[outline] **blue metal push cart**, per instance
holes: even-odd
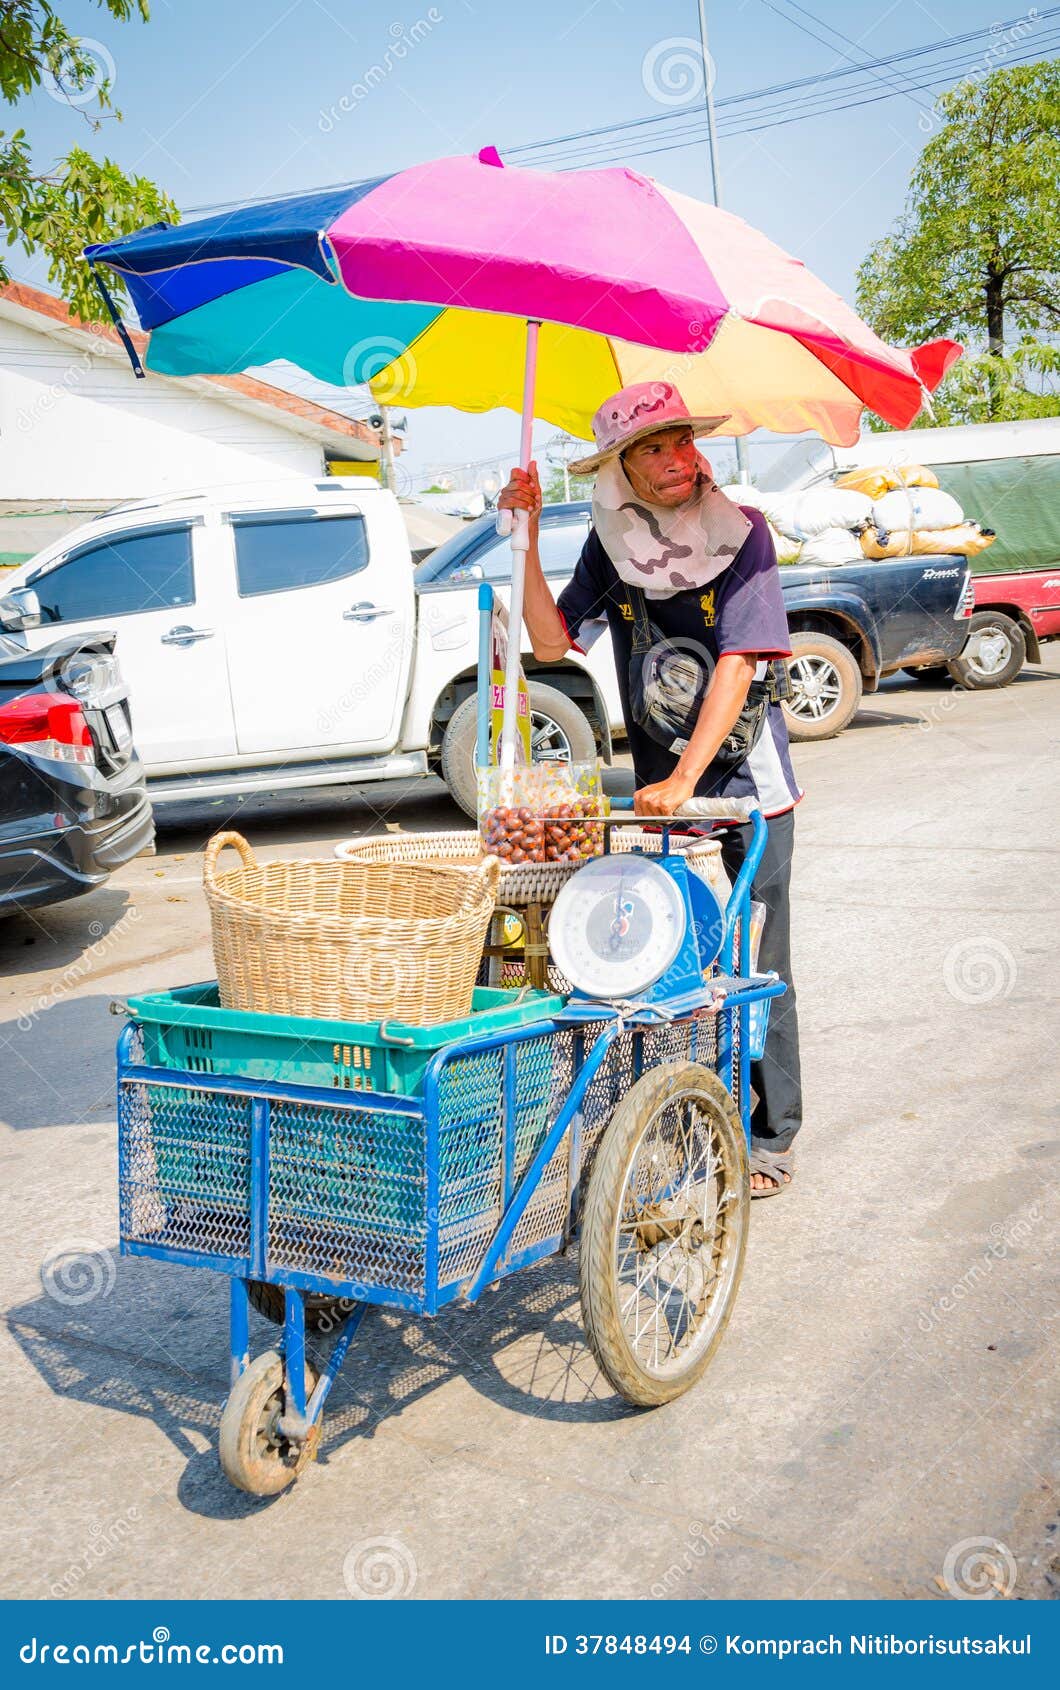
[[[231,1388],[220,1425],[220,1459],[231,1482],[254,1495],[281,1492],[315,1454],[329,1392],[367,1313],[377,1304],[433,1317],[452,1304],[473,1304],[492,1283],[579,1240],[580,1296],[587,1339],[607,1379],[630,1403],[651,1407],[681,1394],[703,1373],[726,1327],[740,1279],[748,1229],[749,1064],[764,1039],[768,1000],[785,989],[775,976],[751,975],[749,891],[767,836],[760,813],[721,810],[753,825],[750,848],[725,910],[719,957],[689,985],[688,971],[665,976],[648,1001],[617,1004],[572,996],[544,1019],[459,1037],[419,1062],[379,1063],[379,1051],[336,1044],[332,1072],[309,1085],[294,1067],[267,1078],[227,1070],[207,1014],[186,1028],[179,1066],[144,1039],[151,1031],[134,1013],[117,1041],[121,1253],[216,1269],[230,1277]],[[277,1345],[250,1359],[249,1314],[252,1306],[283,1328]],[[665,827],[659,864],[671,855]]]

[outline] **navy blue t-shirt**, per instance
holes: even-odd
[[[762,679],[769,659],[791,656],[791,648],[775,550],[764,515],[753,507],[740,507],[753,526],[734,561],[701,590],[684,590],[662,599],[646,599],[647,614],[654,629],[681,650],[693,649],[705,672],[710,676],[719,657],[730,652],[756,656],[756,677]],[[558,605],[571,641],[586,651],[605,628],[610,628],[622,705],[638,787],[654,784],[673,774],[679,754],[658,741],[636,721],[630,706],[630,664],[642,661],[633,651],[634,611],[629,588],[621,581],[596,532],[591,528],[571,580],[559,596]],[[789,810],[802,797],[791,764],[786,728],[780,705],[770,704],[764,729],[747,759],[737,765],[712,763],[696,785],[696,796],[756,798],[767,816]]]

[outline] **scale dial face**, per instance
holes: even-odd
[[[558,967],[575,988],[589,996],[607,1001],[635,997],[655,982],[677,957],[687,928],[687,910],[682,893],[671,876],[644,856],[623,853],[597,859],[580,868],[559,892],[549,922],[550,949]]]

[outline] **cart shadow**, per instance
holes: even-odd
[[[113,1050],[120,1024],[109,1015],[112,994],[74,990],[89,977],[81,965],[36,998],[26,1000],[24,1014],[0,1023],[0,1070],[4,1074],[0,1116],[13,1131],[33,1130],[55,1126],[113,1120],[115,1079]]]
[[[258,1512],[276,1499],[256,1499],[234,1491],[220,1473],[217,1456],[218,1429],[227,1389],[227,1281],[217,1274],[139,1259],[125,1259],[96,1246],[95,1272],[55,1276],[49,1291],[8,1311],[7,1326],[23,1354],[57,1397],[145,1420],[161,1432],[184,1463],[176,1491],[184,1508],[203,1516],[231,1519]],[[576,1264],[557,1257],[505,1280],[471,1309],[446,1311],[437,1321],[380,1309],[370,1311],[328,1400],[320,1460],[325,1462],[459,1376],[503,1409],[537,1419],[573,1422],[620,1420],[636,1412],[611,1393],[586,1347],[580,1320]],[[275,1346],[278,1329],[255,1316],[250,1334],[253,1354]],[[307,1347],[319,1366],[330,1342],[311,1338]],[[84,1301],[86,1286],[96,1293]]]

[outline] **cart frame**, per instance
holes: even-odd
[[[144,1065],[136,1022],[127,1022],[118,1039],[119,1175],[123,1195],[121,1253],[210,1268],[230,1276],[230,1379],[235,1388],[250,1364],[250,1285],[262,1281],[283,1288],[283,1411],[277,1422],[284,1437],[310,1454],[319,1435],[324,1405],[369,1307],[380,1304],[432,1317],[453,1303],[473,1304],[490,1284],[536,1261],[565,1250],[577,1232],[585,1153],[590,1130],[594,1149],[622,1092],[589,1106],[590,1089],[622,1038],[631,1083],[651,1065],[659,1038],[687,1037],[681,1058],[695,1062],[706,1037],[709,1063],[739,1106],[744,1134],[749,1143],[750,1065],[755,1050],[750,1011],[786,990],[776,976],[750,974],[750,890],[767,838],[766,820],[754,809],[750,846],[728,902],[719,968],[701,990],[679,1000],[625,1009],[572,1003],[560,1016],[504,1031],[462,1038],[437,1053],[428,1064],[420,1096],[394,1096],[368,1091],[349,1092]],[[425,1215],[421,1288],[277,1265],[270,1250],[272,1112],[291,1107],[370,1117],[379,1131],[408,1129],[423,1132]],[[231,1254],[152,1241],[129,1222],[129,1194],[137,1153],[134,1131],[146,1108],[168,1103],[180,1110],[182,1097],[207,1110],[239,1103],[249,1122],[245,1247]],[[500,1060],[502,1130],[501,1201],[472,1270],[462,1275],[443,1271],[442,1246],[446,1192],[443,1163],[447,1084],[471,1058]],[[551,1052],[569,1052],[570,1085],[519,1173],[516,1141],[520,1123],[520,1056],[548,1039]],[[566,1192],[557,1223],[531,1242],[512,1248],[517,1230],[562,1146],[565,1152]],[[342,1300],[334,1341],[307,1389],[306,1292]],[[766,1014],[754,1033],[764,1043]],[[663,853],[668,849],[669,826],[663,825]]]

